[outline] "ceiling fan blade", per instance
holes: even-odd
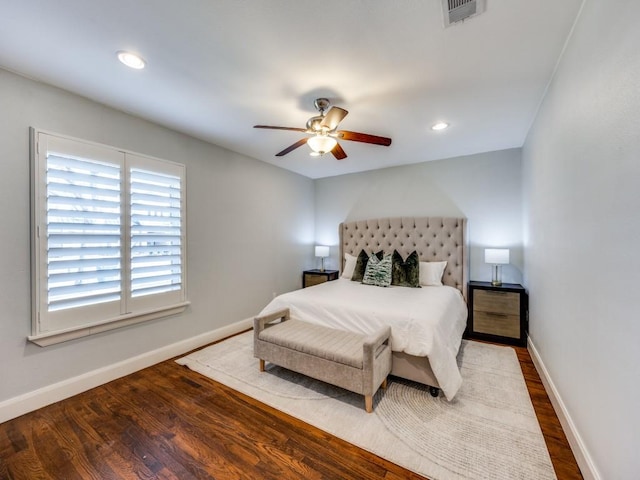
[[[303,128],[289,127],[273,126],[261,125],[256,125],[252,128],[268,129],[285,130],[302,132],[306,132],[306,129]]]
[[[331,151],[331,152],[337,160],[341,160],[347,157],[347,155],[340,145],[339,142]]]
[[[303,145],[307,143],[307,138],[303,138],[297,142],[278,153],[274,156],[283,156],[298,148]]]
[[[324,117],[321,123],[321,127],[325,127],[329,130],[334,130],[338,125],[346,116],[348,113],[348,111],[339,107],[332,106]]]
[[[349,131],[338,131],[337,133],[339,138],[346,140],[366,143],[386,146],[390,145],[392,141],[390,138],[361,133]]]

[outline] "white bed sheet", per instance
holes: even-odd
[[[391,349],[416,356],[426,356],[442,390],[449,401],[454,397],[462,382],[456,359],[466,325],[467,307],[460,291],[448,286],[413,288],[391,286],[386,288],[367,285],[340,278],[340,279],[278,296],[263,309],[260,315],[268,314],[283,308],[289,308],[291,318],[328,326],[335,328],[367,334],[372,333],[387,325],[391,326]]]

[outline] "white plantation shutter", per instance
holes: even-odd
[[[181,235],[181,177],[156,173],[132,167],[130,171],[131,199],[130,209],[131,223],[131,293],[133,297],[179,290],[182,282]]]
[[[47,311],[53,311],[80,306],[121,300],[121,281],[120,174],[120,166],[95,161],[50,154],[47,158],[46,178],[47,190],[46,218],[47,258]]]
[[[187,306],[185,286],[185,181],[184,166],[107,147],[33,130],[35,155],[33,159],[34,185],[33,211],[34,235],[32,254],[33,270],[34,313],[31,339],[42,346],[182,311]]]

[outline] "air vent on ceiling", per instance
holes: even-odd
[[[455,23],[461,22],[469,18],[477,15],[485,11],[486,5],[486,0],[442,0],[442,5],[444,17],[444,25],[447,27]]]

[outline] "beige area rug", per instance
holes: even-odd
[[[434,480],[463,479],[528,479],[543,480],[556,478],[526,387],[515,351],[511,348],[464,341],[457,359],[463,376],[463,385],[453,402],[447,402],[442,394],[437,398],[431,397],[427,389],[419,384],[391,377],[387,391],[379,390],[374,399],[374,413],[365,413],[363,397],[292,372],[268,363],[266,372],[260,373],[257,359],[253,357],[253,332],[247,332],[181,358],[177,362],[258,400],[408,469]]]

